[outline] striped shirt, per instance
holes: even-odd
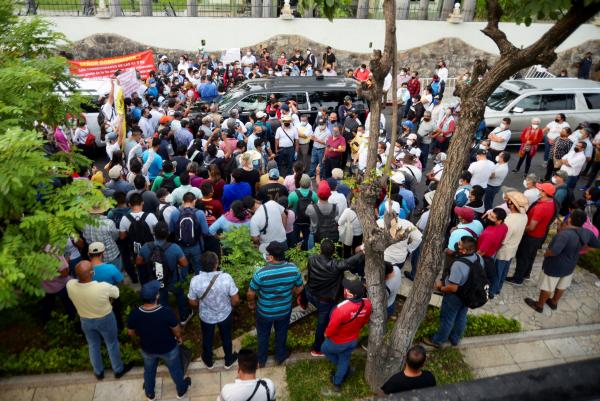
[[[289,314],[292,306],[292,291],[294,287],[301,287],[303,283],[300,271],[294,264],[287,262],[282,262],[275,264],[268,264],[255,272],[250,282],[250,288],[258,293],[258,306],[257,310],[259,314],[266,318],[273,319],[283,318]]]

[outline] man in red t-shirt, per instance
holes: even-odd
[[[360,67],[355,70],[353,74],[354,78],[358,80],[359,81],[365,81],[369,78],[370,72],[371,71],[367,68],[366,64],[362,64]]]
[[[347,298],[335,307],[331,315],[329,323],[325,331],[326,341],[321,345],[321,350],[329,360],[336,365],[336,371],[332,378],[334,392],[339,392],[341,386],[349,371],[350,360],[353,350],[357,347],[359,335],[362,327],[368,323],[371,313],[371,303],[369,299],[363,298],[365,294],[365,288],[361,279],[352,273],[346,272],[342,284],[344,288],[344,298]]]
[[[484,229],[478,238],[477,245],[478,253],[485,258],[492,258],[500,248],[509,228],[504,224],[507,214],[505,210],[501,208],[495,208],[488,213],[486,218],[491,224]]]
[[[326,144],[326,148],[324,156],[323,165],[325,170],[323,175],[326,179],[331,177],[333,168],[342,168],[345,166],[341,166],[341,161],[346,149],[346,142],[343,136],[342,136],[338,125],[334,125],[332,129],[332,136],[327,139]]]
[[[538,249],[540,249],[546,238],[549,226],[555,218],[558,211],[555,203],[553,197],[556,191],[555,187],[550,183],[539,183],[535,186],[540,192],[540,197],[527,211],[528,221],[524,234],[519,244],[516,256],[516,269],[514,275],[505,280],[514,285],[522,285],[523,280],[529,279],[533,265]]]

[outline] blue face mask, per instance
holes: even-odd
[[[439,100],[433,100],[433,104],[436,105],[438,105],[439,104]]]

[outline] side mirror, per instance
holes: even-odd
[[[524,109],[520,107],[515,107],[510,111],[513,113],[519,113],[519,114],[524,112]]]

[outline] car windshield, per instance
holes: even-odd
[[[219,109],[220,111],[226,109],[230,104],[235,102],[235,101],[246,93],[246,91],[239,89],[237,90],[233,90],[227,93],[223,96],[221,98],[219,102]]]
[[[505,88],[500,85],[493,93],[490,97],[487,102],[487,106],[492,109],[498,111],[504,110],[507,105],[519,96],[518,94]]]

